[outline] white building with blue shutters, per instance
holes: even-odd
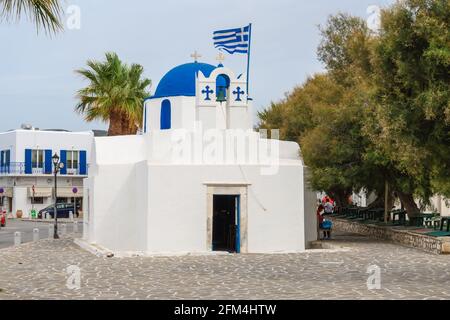
[[[24,217],[28,217],[32,209],[39,210],[51,205],[54,201],[53,197],[54,185],[52,157],[56,152],[65,165],[58,176],[58,190],[57,194],[59,202],[70,202],[77,201],[82,204],[83,190],[83,178],[87,177],[90,152],[94,134],[90,132],[76,132],[30,129],[21,129],[0,133],[0,208],[14,217],[18,211],[22,211]]]
[[[195,62],[180,65],[171,70],[161,79],[154,95],[144,102],[144,131],[142,135],[94,138],[89,176],[85,181],[84,241],[108,249],[117,254],[150,254],[210,253],[216,251],[243,253],[302,252],[317,237],[315,212],[316,194],[309,189],[306,180],[307,172],[300,155],[298,143],[268,139],[253,129],[253,113],[251,100],[247,94],[246,76],[237,74],[221,64],[217,66],[205,63]]]

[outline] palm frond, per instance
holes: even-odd
[[[62,27],[61,18],[62,9],[59,0],[0,0],[0,20],[4,20],[8,21],[19,20],[24,15],[34,23],[38,31],[42,29],[47,33],[56,33],[64,28]]]

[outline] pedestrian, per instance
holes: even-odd
[[[323,240],[330,240],[331,238],[332,224],[333,223],[329,220],[324,219],[325,209],[324,204],[323,206],[321,202],[319,205],[316,213],[318,221],[319,229],[323,231]]]

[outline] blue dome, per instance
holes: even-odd
[[[199,70],[208,78],[212,72],[216,67],[212,65],[203,63],[194,62],[181,65],[176,67],[171,70],[163,77],[159,83],[154,96],[151,98],[156,98],[176,96],[195,96],[195,88],[196,76]]]

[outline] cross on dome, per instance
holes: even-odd
[[[216,58],[217,62],[218,60],[221,65],[222,63],[225,59],[225,55],[221,52],[219,52],[218,56]]]
[[[201,58],[203,56],[196,51],[192,54],[191,53],[191,57],[195,59],[194,60],[196,63],[200,57]]]

